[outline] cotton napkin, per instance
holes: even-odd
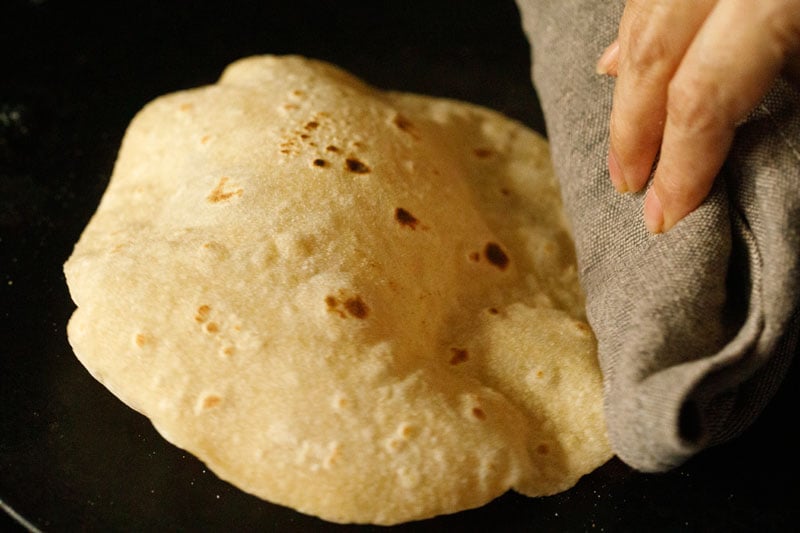
[[[518,0],[524,27],[531,43],[533,81],[543,109],[555,168],[561,184],[565,206],[573,227],[581,281],[587,297],[587,315],[598,339],[599,356],[604,376],[605,404],[609,434],[617,456],[636,469],[655,472],[671,469],[704,449],[737,436],[754,421],[775,392],[789,367],[797,343],[798,265],[800,251],[800,93],[780,79],[764,100],[738,129],[732,149],[707,201],[667,233],[650,236],[642,220],[643,193],[619,195],[613,188],[607,172],[608,130],[614,79],[595,74],[595,64],[604,48],[615,39],[624,1],[568,0]]]

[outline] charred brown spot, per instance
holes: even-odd
[[[476,419],[481,420],[485,420],[487,416],[484,410],[479,407],[474,407],[472,410],[472,414]]]
[[[419,136],[412,122],[407,118],[401,114],[396,114],[393,120],[393,123],[397,128],[406,133],[412,136],[414,138],[418,140]]]
[[[195,317],[195,321],[199,323],[205,322],[207,319],[211,309],[209,305],[200,305],[197,310]]]
[[[224,189],[225,185],[230,178],[223,176],[215,188],[211,191],[207,197],[207,200],[212,203],[216,203],[227,200],[235,196],[241,196],[243,191],[241,188],[231,191],[227,191]]]
[[[370,168],[366,164],[359,160],[354,158],[347,158],[345,162],[346,167],[349,171],[360,174],[370,173]]]
[[[486,245],[484,250],[484,254],[487,260],[501,270],[505,270],[509,263],[509,258],[500,246],[495,243],[491,242]]]
[[[297,89],[296,89],[292,91],[292,95],[299,97],[301,97],[305,96],[305,92],[301,90]]]
[[[329,145],[326,147],[326,151],[337,153],[340,151],[338,147],[334,145]]]
[[[401,225],[409,227],[412,229],[416,229],[416,227],[419,222],[417,218],[413,216],[410,212],[405,209],[399,206],[395,211],[395,218]]]
[[[328,163],[325,159],[317,158],[319,159],[316,159],[312,162],[314,166],[321,167],[325,167],[329,164]]]
[[[480,148],[474,148],[473,151],[474,155],[479,158],[484,159],[488,158],[494,155],[494,151],[490,149],[486,148],[478,147]]]
[[[214,407],[220,404],[222,400],[219,396],[213,395],[209,395],[204,398],[202,402],[202,409],[209,409]]]
[[[356,318],[361,319],[366,318],[369,312],[369,308],[360,296],[353,296],[341,302],[336,297],[329,295],[324,299],[329,311],[337,314],[342,318],[347,318],[347,314]],[[343,311],[340,307],[340,303],[344,309]]]
[[[355,296],[347,299],[344,303],[344,306],[348,313],[354,317],[360,319],[364,319],[368,314],[369,310],[367,306],[359,296]]]
[[[305,140],[309,138],[309,135],[304,133],[303,133],[299,135],[302,140]]]
[[[544,373],[542,370],[538,370],[536,373],[536,378],[541,379],[544,377]]]
[[[509,196],[510,194],[510,193],[509,189],[505,188],[501,188],[500,190],[501,194],[505,196]]]
[[[541,455],[545,455],[549,453],[549,446],[543,443],[538,445],[536,449],[537,453]]]
[[[457,365],[463,363],[467,361],[469,357],[468,351],[466,349],[456,348],[451,348],[452,355],[449,361],[450,365]]]
[[[480,253],[478,252],[473,252],[469,254],[469,259],[474,262],[479,262],[480,260]]]
[[[319,127],[319,123],[316,121],[310,121],[305,124],[305,129],[310,131],[315,129]]]
[[[213,322],[210,322],[205,325],[205,331],[212,334],[216,333],[219,331],[219,327],[217,323]]]
[[[499,310],[496,308],[493,307],[489,309],[489,313],[495,315],[499,314]]]

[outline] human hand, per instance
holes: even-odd
[[[795,81],[800,78],[800,0],[627,0],[620,24],[617,40],[606,49],[597,65],[598,73],[617,76],[610,123],[609,174],[615,187],[619,192],[640,191],[647,182],[658,156],[658,163],[644,203],[644,220],[649,231],[656,233],[668,230],[698,206],[708,194],[731,146],[736,126],[756,107],[783,69]]]

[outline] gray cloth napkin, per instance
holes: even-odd
[[[555,169],[560,180],[566,209],[573,226],[582,284],[587,296],[587,315],[598,339],[599,355],[605,383],[605,404],[609,433],[616,454],[629,465],[644,471],[662,471],[675,467],[706,447],[729,440],[739,434],[757,417],[782,381],[797,342],[798,264],[800,253],[800,94],[780,79],[765,100],[740,127],[730,155],[706,202],[666,234],[651,237],[642,222],[643,193],[622,195],[614,191],[607,172],[608,128],[614,80],[595,74],[595,64],[604,48],[615,39],[624,1],[569,0],[518,0],[524,27],[531,43],[534,84],[544,111]]]

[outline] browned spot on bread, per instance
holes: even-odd
[[[403,226],[410,227],[412,230],[417,228],[416,227],[419,222],[417,218],[413,216],[410,212],[405,209],[401,207],[397,207],[395,211],[395,219]]]
[[[467,361],[469,357],[468,351],[466,349],[456,348],[451,348],[452,355],[449,361],[450,365],[457,365],[463,363]]]
[[[471,411],[473,416],[477,419],[480,420],[484,420],[488,417],[487,416],[484,410],[479,407],[473,407],[472,411]]]
[[[402,423],[398,428],[397,432],[399,436],[405,439],[409,439],[414,437],[417,435],[418,431],[416,427],[410,424],[406,423]]]
[[[493,307],[488,309],[489,313],[495,315],[499,314],[499,310],[496,308]]]
[[[192,103],[184,103],[179,106],[179,109],[184,112],[192,110],[194,106]]]
[[[358,174],[362,174],[369,173],[371,169],[363,162],[355,158],[347,158],[345,162],[345,166],[347,170]]]
[[[218,332],[219,331],[219,327],[217,323],[213,322],[210,322],[206,324],[204,328],[207,333],[213,334]]]
[[[210,306],[206,305],[202,305],[198,307],[196,312],[195,319],[198,323],[202,323],[206,321],[211,310]]]
[[[142,348],[147,344],[149,340],[147,336],[143,333],[139,333],[135,335],[134,341],[136,346],[140,348]]]
[[[346,314],[339,308],[339,302],[336,297],[330,295],[325,298],[326,304],[329,312],[333,312],[337,314],[342,318],[347,318]]]
[[[227,357],[233,356],[235,352],[235,348],[232,346],[227,346],[223,348],[222,347],[221,354]]]
[[[474,155],[479,158],[484,159],[488,158],[494,155],[494,151],[488,148],[479,147],[473,149]]]
[[[319,123],[316,121],[310,121],[305,124],[304,128],[309,131],[311,131],[319,127]]]
[[[393,121],[392,121],[395,126],[402,131],[408,134],[415,139],[419,140],[419,135],[414,126],[412,122],[406,117],[399,113],[394,116]]]
[[[218,184],[210,193],[207,197],[207,200],[212,203],[217,203],[223,201],[228,200],[234,196],[241,196],[243,192],[241,188],[231,191],[226,191],[224,188],[229,179],[227,176],[222,176]]]
[[[478,252],[473,252],[469,254],[469,259],[474,262],[479,262],[480,260],[480,253]]]
[[[505,188],[501,188],[500,190],[501,194],[505,196],[509,196],[510,194],[510,193],[509,189]]]
[[[359,296],[355,296],[345,300],[344,305],[349,314],[356,318],[363,319],[368,315],[369,310],[367,306]]]
[[[353,317],[360,319],[366,318],[369,313],[369,308],[359,295],[345,298],[343,302],[334,296],[330,295],[325,298],[328,311],[338,314],[342,318],[347,318],[348,314]]]
[[[329,145],[326,147],[326,151],[337,153],[341,150],[336,146],[334,145]]]
[[[499,245],[490,241],[485,247],[484,251],[484,255],[489,262],[501,270],[505,270],[509,263],[509,259],[507,255]]]
[[[205,135],[200,139],[201,144],[207,144],[210,139],[211,139],[211,135],[207,135],[209,134]]]
[[[549,447],[547,444],[541,443],[543,444],[539,444],[536,448],[537,453],[541,455],[545,455],[549,453]]]
[[[202,401],[202,409],[209,409],[217,406],[222,402],[222,398],[216,395],[209,395],[204,397]]]
[[[318,158],[313,160],[312,164],[317,167],[324,167],[328,166],[328,161],[324,159]]]

